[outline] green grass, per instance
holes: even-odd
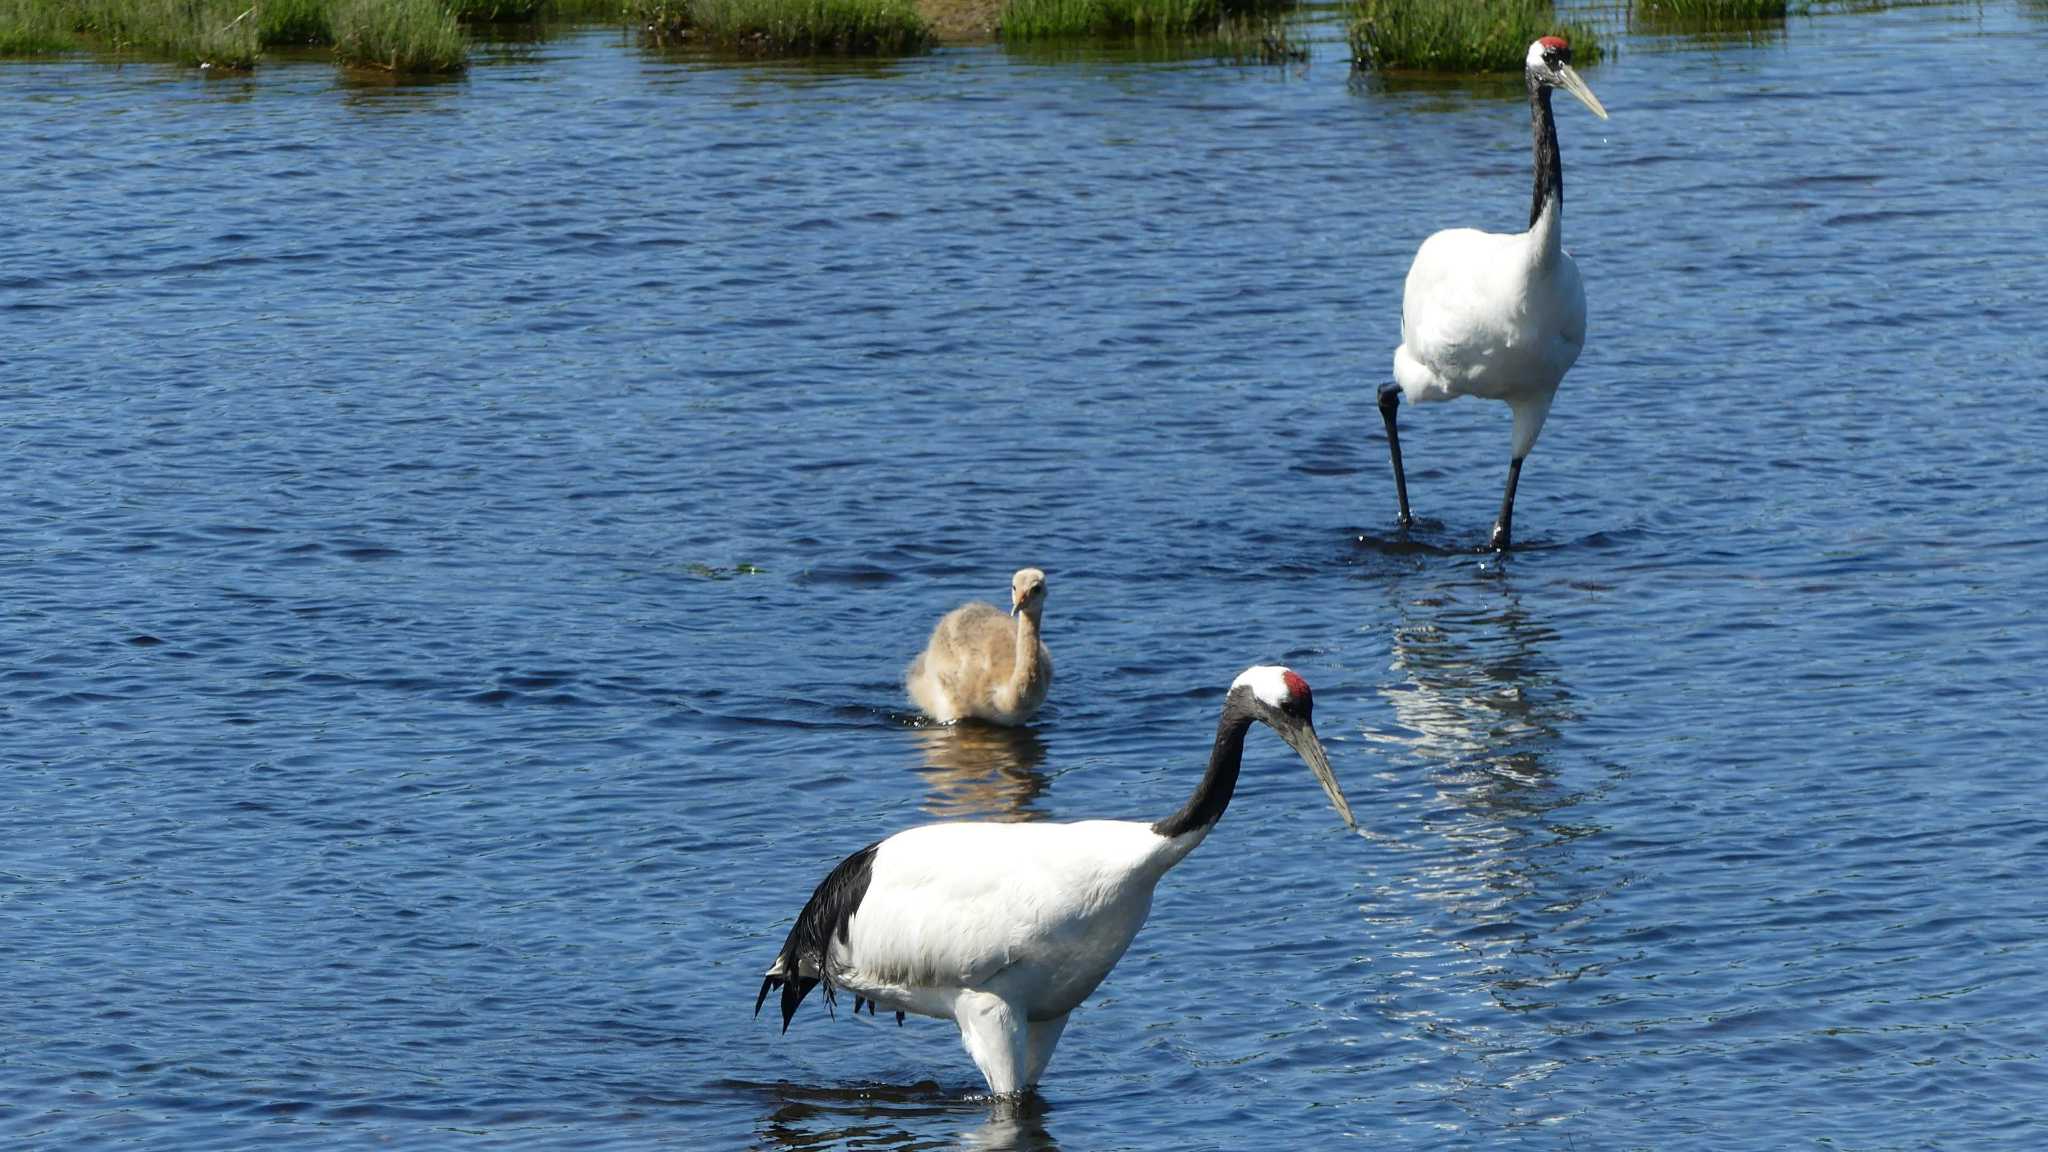
[[[78,50],[83,47],[72,20],[56,5],[29,0],[0,0],[0,57],[46,55]]]
[[[1598,60],[1603,48],[1591,26],[1559,21],[1549,0],[1354,0],[1349,33],[1352,55],[1359,64],[1383,71],[1404,70],[1465,73],[1522,71],[1529,43],[1544,35],[1563,35],[1572,45],[1574,64],[1583,65]]]
[[[403,75],[447,74],[462,71],[467,65],[467,43],[452,12],[438,0],[336,0],[330,11],[337,60],[348,66],[377,69]]]
[[[932,31],[911,0],[631,0],[627,14],[659,43],[699,43],[728,50],[783,56],[842,54],[899,55],[925,51],[936,41]]]
[[[1110,35],[1209,36],[1236,24],[1241,37],[1245,22],[1274,13],[1288,6],[1283,0],[1008,0],[1000,20],[1000,37],[1009,42]]]

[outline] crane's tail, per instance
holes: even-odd
[[[771,970],[765,977],[757,997],[754,1013],[757,1017],[770,991],[777,988],[781,989],[779,1003],[782,1019],[782,1031],[786,1033],[797,1007],[821,980],[817,977],[799,975],[794,978],[784,977],[779,970],[781,966],[779,960],[776,969]],[[828,984],[826,996],[829,1005],[833,995]]]
[[[799,914],[774,963],[768,968],[757,996],[755,1011],[757,1016],[770,991],[780,988],[780,1007],[785,1034],[798,1006],[814,987],[824,984],[823,998],[829,1012],[836,1018],[831,952],[836,944],[843,946],[847,939],[847,924],[865,895],[876,844],[870,845],[842,861],[819,886]]]

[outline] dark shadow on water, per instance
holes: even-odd
[[[963,722],[955,725],[919,727],[914,734],[926,765],[919,770],[927,789],[923,811],[941,819],[980,819],[1021,822],[1044,818],[1033,806],[1050,782],[1037,768],[1046,758],[1046,745],[1032,730]]]
[[[1783,13],[1772,16],[1749,16],[1679,13],[1648,6],[1629,7],[1627,26],[1630,33],[1642,40],[1642,47],[1652,50],[1660,48],[1733,47],[1751,48],[1781,43],[1786,39],[1786,19]]]
[[[1527,95],[1520,75],[1460,74],[1401,71],[1383,72],[1371,69],[1354,67],[1348,82],[1348,89],[1354,96],[1400,98],[1410,110],[1421,113],[1458,113],[1468,110],[1475,101],[1496,102],[1510,100],[1526,100]]]
[[[987,1152],[1059,1152],[1044,1122],[1053,1107],[1037,1094],[999,1098],[951,1093],[930,1080],[908,1085],[868,1085],[846,1088],[726,1081],[716,1087],[765,1099],[771,1110],[762,1120],[759,1148],[792,1149],[857,1148],[909,1152],[914,1149],[958,1148]]]
[[[1358,530],[1349,535],[1348,560],[1353,563],[1376,557],[1401,558],[1445,558],[1468,557],[1481,559],[1486,571],[1507,571],[1516,556],[1579,548],[1604,550],[1644,535],[1638,528],[1597,531],[1575,539],[1550,538],[1535,534],[1519,536],[1507,552],[1496,552],[1489,544],[1491,524],[1472,532],[1448,528],[1440,521],[1419,517],[1412,528],[1387,527]]]
[[[349,107],[382,113],[403,113],[424,111],[440,107],[442,102],[466,90],[464,74],[446,75],[402,75],[374,69],[340,69],[335,85],[345,94],[344,103]]]
[[[1353,554],[1375,554],[1387,556],[1426,556],[1449,557],[1469,552],[1469,546],[1454,540],[1441,521],[1419,518],[1414,525],[1405,529],[1397,526],[1359,531],[1351,536]]]
[[[663,44],[635,35],[636,49],[645,59],[680,69],[674,77],[656,78],[657,85],[687,78],[688,70],[733,69],[751,83],[800,89],[847,83],[885,81],[913,74],[926,57],[920,54],[863,56],[859,55],[777,56],[739,49],[728,49],[688,43]]]

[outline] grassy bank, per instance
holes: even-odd
[[[141,55],[222,69],[244,69],[253,66],[259,51],[259,32],[252,7],[236,0],[0,0],[0,55],[46,54],[93,49]]]
[[[1558,21],[1550,0],[1356,0],[1348,32],[1353,58],[1361,65],[1384,71],[1479,72],[1520,72],[1529,44],[1539,37],[1553,34],[1565,36],[1571,44],[1576,65],[1597,61],[1603,48],[1591,26]]]
[[[659,42],[689,42],[738,51],[771,55],[902,54],[927,50],[937,38],[913,0],[0,0],[0,57],[81,52],[136,55],[229,69],[252,68],[263,47],[330,45],[341,65],[404,74],[447,74],[465,68],[469,45],[460,25],[565,17],[631,21]]]
[[[443,73],[462,70],[468,48],[452,12],[438,0],[0,0],[0,55],[32,55],[82,51],[139,56],[236,71],[254,67],[263,47],[332,44],[339,63],[407,73]]]
[[[467,42],[452,11],[439,0],[337,0],[329,11],[336,60],[351,67],[372,68],[400,74],[445,74],[461,71],[467,64]]]
[[[1290,7],[1286,0],[1007,0],[1000,18],[1000,34],[1006,42],[1089,36],[1164,35],[1215,35],[1227,25],[1241,28]]]
[[[924,51],[937,42],[933,30],[911,0],[629,0],[627,16],[658,43],[699,44],[730,50],[775,55],[867,54],[900,55]]]

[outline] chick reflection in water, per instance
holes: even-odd
[[[1032,807],[1048,786],[1048,778],[1036,770],[1048,751],[1042,740],[1030,729],[998,727],[971,723],[919,729],[916,734],[923,756],[926,799],[922,809],[931,816],[946,820],[977,819],[1000,821],[1032,821],[1044,816]]]

